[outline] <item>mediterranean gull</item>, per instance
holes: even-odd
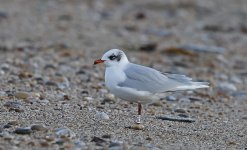
[[[123,51],[118,49],[111,49],[104,54],[101,59],[95,60],[94,64],[104,63],[106,67],[105,72],[105,85],[115,96],[127,101],[138,103],[138,116],[136,122],[138,124],[142,123],[141,122],[142,104],[146,104],[151,103],[156,100],[159,100],[161,94],[163,97],[165,92],[174,91],[188,90],[192,90],[200,88],[208,88],[209,82],[195,82],[190,78],[184,75],[167,73],[163,73],[154,69],[129,62],[127,57]]]

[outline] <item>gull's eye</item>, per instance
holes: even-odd
[[[114,55],[112,55],[108,57],[110,58],[108,59],[112,60],[116,59],[116,56]]]

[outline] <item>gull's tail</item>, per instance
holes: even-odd
[[[192,90],[202,88],[208,88],[209,87],[209,83],[207,82],[191,82],[191,84],[185,85],[187,84],[179,86],[174,89],[178,90]]]
[[[171,91],[184,90],[192,90],[200,88],[207,88],[209,87],[209,83],[207,82],[194,82],[193,83],[192,78],[190,78],[184,75],[177,74],[163,73],[163,74],[174,81],[178,82],[177,83],[175,87],[173,87]]]

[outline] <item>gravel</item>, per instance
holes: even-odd
[[[154,149],[247,149],[247,124],[246,120],[247,108],[246,90],[247,80],[246,24],[247,4],[246,0],[234,1],[230,0],[220,1],[210,0],[206,2],[202,0],[170,1],[149,0],[121,1],[92,0],[78,1],[10,0],[12,1],[0,1],[0,129],[0,149],[109,149],[113,150],[128,149]],[[104,66],[93,66],[94,60],[100,58],[105,51],[112,48],[124,49],[132,62],[155,68],[163,72],[169,72],[185,74],[197,81],[210,81],[210,88],[193,91],[182,91],[165,93],[162,99],[144,107],[144,114],[142,118],[142,125],[133,129],[135,118],[137,114],[137,105],[119,99],[110,93],[105,87],[104,80]],[[156,119],[157,115],[164,119]]]

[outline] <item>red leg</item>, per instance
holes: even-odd
[[[136,123],[140,124],[141,123],[141,119],[142,109],[142,104],[140,103],[138,103],[138,114]]]

